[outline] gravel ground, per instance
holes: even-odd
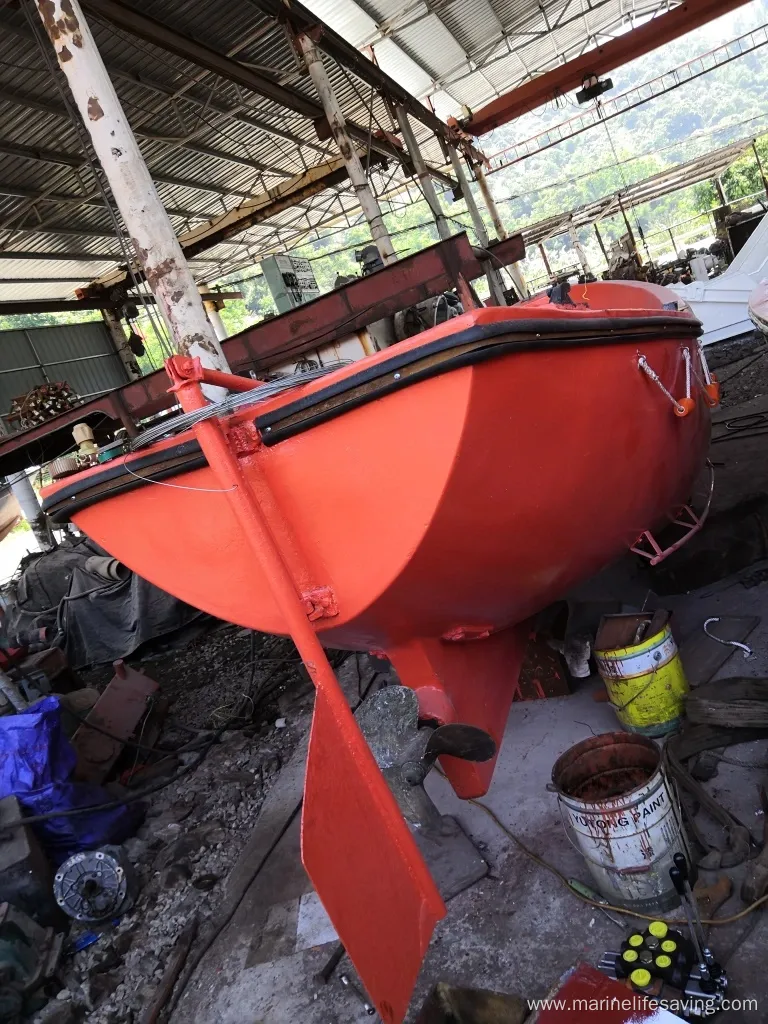
[[[752,334],[718,343],[705,349],[710,369],[714,371],[721,383],[722,399],[722,406],[727,408],[768,393],[768,343],[756,331]]]
[[[135,871],[137,895],[133,906],[116,924],[72,924],[69,944],[89,931],[100,935],[96,942],[62,961],[60,972],[65,988],[48,991],[53,998],[32,1018],[36,1024],[137,1024],[155,993],[179,935],[195,915],[201,928],[223,905],[227,875],[256,824],[265,796],[309,725],[314,695],[291,641],[222,625],[184,647],[144,662],[141,667],[161,685],[161,693],[172,700],[168,725],[160,741],[166,746],[189,744],[192,729],[202,742],[235,714],[239,727],[224,731],[198,766],[149,798],[146,819],[136,835],[124,844],[124,850]],[[111,676],[111,668],[102,667],[81,674],[85,685],[103,687]],[[197,752],[185,751],[171,757],[169,769],[174,773],[198,759]],[[344,656],[341,652],[331,659],[338,663]]]
[[[726,409],[753,398],[768,394],[768,347],[761,349],[755,353],[724,365],[716,371],[721,384],[721,405]]]

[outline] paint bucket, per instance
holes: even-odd
[[[677,800],[662,768],[660,750],[652,740],[636,734],[616,732],[592,737],[573,746],[558,759],[552,770],[553,789],[558,795],[560,812],[570,841],[586,861],[598,891],[612,904],[647,913],[656,913],[676,907],[680,902],[669,875],[675,853],[681,852],[691,861]]]
[[[632,731],[647,736],[662,736],[678,728],[684,711],[684,701],[689,689],[674,637],[667,621],[660,630],[654,630],[652,622],[649,631],[652,635],[637,643],[605,649],[600,642],[599,632],[594,653],[595,661],[619,720],[623,726]]]

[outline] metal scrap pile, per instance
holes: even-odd
[[[13,398],[7,419],[12,426],[23,429],[40,424],[78,405],[80,400],[66,381],[44,383],[32,389],[25,395]]]

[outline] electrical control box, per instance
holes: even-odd
[[[282,254],[267,257],[260,262],[263,274],[279,313],[285,313],[319,296],[320,292],[309,260]]]

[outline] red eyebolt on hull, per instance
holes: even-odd
[[[280,395],[247,406],[47,488],[44,507],[54,519],[71,519],[130,568],[189,603],[241,626],[292,636],[318,689],[307,771],[302,829],[304,866],[384,1021],[402,1021],[434,926],[445,911],[440,895],[348,706],[321,646],[384,651],[404,683],[416,690],[421,718],[474,725],[501,741],[527,639],[529,617],[679,514],[707,455],[710,406],[716,390],[697,349],[698,324],[688,312],[662,308],[676,296],[652,285],[601,283],[583,286],[582,306],[554,306],[543,300],[473,311],[410,340]],[[205,407],[199,382],[227,383],[178,356],[167,367],[185,411]],[[490,783],[494,761],[475,763],[445,756],[441,763],[460,797],[483,795]]]

